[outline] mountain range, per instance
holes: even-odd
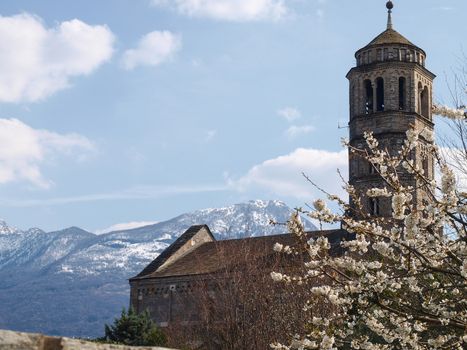
[[[22,231],[10,226],[5,221],[0,221],[0,328],[31,332],[40,332],[53,335],[79,337],[92,337],[103,336],[104,323],[111,323],[119,314],[122,308],[128,306],[129,298],[128,278],[134,276],[155,258],[189,227],[198,224],[207,224],[218,240],[284,233],[285,226],[270,224],[271,220],[284,223],[294,211],[282,202],[256,200],[221,208],[210,208],[187,213],[166,221],[151,225],[128,230],[110,232],[99,235],[74,227],[52,232],[45,232],[37,228]],[[302,219],[307,230],[316,229],[310,221]]]

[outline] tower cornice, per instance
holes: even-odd
[[[370,72],[381,69],[394,68],[408,69],[419,70],[419,72],[428,75],[431,79],[435,79],[436,75],[420,64],[416,62],[406,62],[394,60],[392,61],[376,62],[371,64],[358,66],[351,68],[347,74],[345,78],[350,79],[353,73],[360,73]]]
[[[386,110],[388,111],[375,112],[369,115],[366,114],[356,115],[349,121],[349,125],[360,120],[367,120],[390,117],[394,117],[407,118],[411,117],[418,120],[422,121],[426,126],[434,127],[433,121],[422,115],[416,112],[401,111],[391,110]]]

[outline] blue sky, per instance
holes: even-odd
[[[281,199],[293,207],[310,202],[317,194],[300,175],[302,171],[333,192],[340,192],[335,168],[346,170],[346,156],[340,145],[340,138],[346,136],[345,126],[348,118],[348,87],[345,75],[354,63],[354,53],[386,28],[385,0],[200,0],[3,0],[0,4],[0,139],[0,217],[20,228],[36,226],[49,231],[75,225],[94,231],[119,223],[163,220],[194,209],[226,205],[250,199]],[[394,1],[394,28],[428,53],[427,67],[437,75],[435,98],[441,102],[449,102],[444,75],[459,64],[458,58],[465,48],[467,2],[463,0]]]

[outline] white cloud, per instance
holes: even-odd
[[[79,161],[82,156],[96,150],[92,142],[83,136],[76,134],[69,134],[63,135],[45,130],[38,129],[34,129],[20,121],[16,119],[0,119],[0,165],[0,184],[3,184],[15,181],[24,181],[29,182],[37,186],[46,188],[50,186],[50,182],[44,179],[41,172],[41,165],[49,158],[59,154],[76,157]]]
[[[218,20],[237,21],[275,20],[279,20],[286,16],[289,12],[284,0],[152,0],[152,4],[155,6],[171,8],[184,15],[195,17],[205,17]]]
[[[122,223],[113,225],[104,229],[97,230],[96,229],[95,234],[99,235],[102,234],[115,231],[120,231],[129,230],[146,226],[155,224],[158,222],[156,221],[136,221],[134,222]]]
[[[123,62],[124,67],[129,70],[141,65],[156,66],[172,58],[175,53],[181,48],[181,37],[168,31],[154,31],[145,35],[140,39],[136,48],[128,50],[124,53]]]
[[[312,185],[308,183],[302,175],[302,172],[306,174],[317,184],[324,189],[332,193],[340,195],[344,197],[346,193],[342,189],[342,182],[337,173],[337,169],[340,169],[344,177],[347,177],[348,167],[348,154],[346,149],[340,152],[332,152],[323,150],[299,148],[289,154],[265,161],[251,168],[246,175],[236,180],[229,180],[229,185],[233,188],[240,191],[248,191],[254,189],[259,189],[268,191],[275,195],[294,197],[301,200],[308,200],[323,196]]]
[[[436,7],[432,7],[433,10],[440,11],[450,11],[454,10],[454,7],[448,6],[440,6]]]
[[[22,14],[5,18],[0,16],[0,102],[29,102],[41,100],[70,85],[70,77],[90,74],[102,64],[110,59],[113,53],[114,36],[106,26],[98,25],[92,26],[76,19],[59,23],[55,28],[46,28],[40,18],[29,14]]]
[[[284,118],[288,121],[291,122],[302,117],[301,112],[297,109],[293,107],[286,107],[277,111],[278,115]]]
[[[205,133],[205,136],[204,141],[207,143],[211,141],[217,134],[217,130],[213,130],[215,129],[211,130],[207,130]]]
[[[314,127],[310,125],[306,125],[300,126],[292,125],[286,130],[286,134],[290,139],[294,138],[311,133],[314,129]]]

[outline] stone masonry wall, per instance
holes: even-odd
[[[22,333],[17,332],[0,330],[0,350],[169,350],[169,349],[157,347],[134,347],[117,345],[103,344],[74,339],[57,337],[51,337],[40,334]]]

